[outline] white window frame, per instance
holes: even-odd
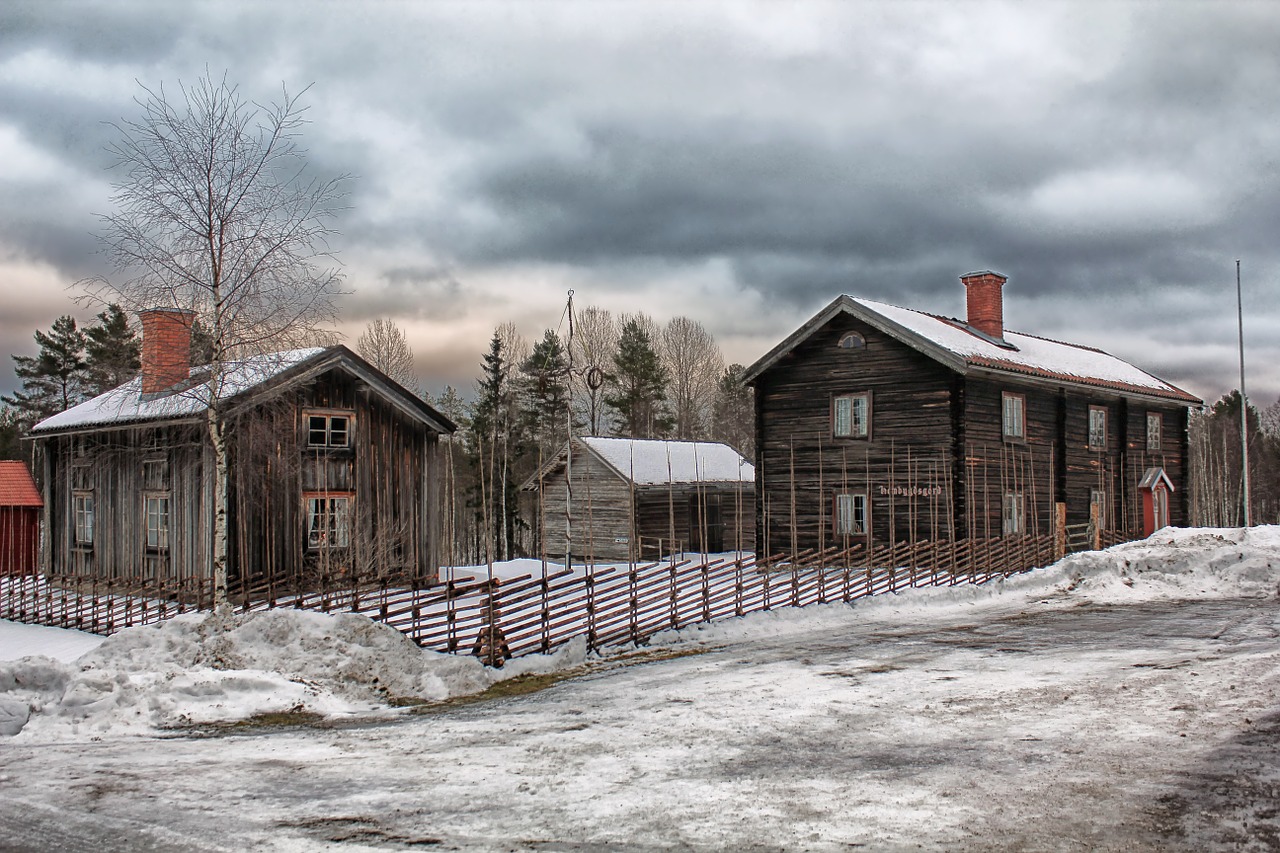
[[[351,446],[352,430],[354,423],[354,412],[346,411],[337,412],[311,411],[303,410],[306,423],[307,443],[308,448],[346,448]],[[342,421],[342,426],[338,428],[334,421]]]
[[[1098,529],[1104,530],[1107,529],[1107,501],[1105,489],[1093,487],[1090,490],[1090,508],[1097,506],[1097,511]]]
[[[148,552],[161,552],[169,550],[171,529],[170,525],[171,515],[170,496],[168,492],[144,492],[144,543]]]
[[[1025,395],[1011,392],[1002,392],[1002,437],[1008,441],[1025,441],[1026,435],[1025,409],[1026,409]]]
[[[870,521],[869,517],[870,505],[867,494],[862,492],[835,493],[834,506],[834,532],[837,537],[851,537],[866,536],[870,528]]]
[[[872,401],[870,391],[860,392],[835,396],[832,401],[831,422],[832,435],[836,438],[869,439],[871,432]]]
[[[1107,446],[1107,409],[1102,406],[1090,405],[1088,419],[1088,449],[1095,451],[1104,451]]]
[[[76,545],[91,546],[94,541],[94,494],[90,491],[75,491],[73,497],[74,539]]]
[[[1024,495],[1020,492],[1009,491],[1004,493],[1002,504],[1002,533],[1007,536],[1025,534],[1025,506]]]
[[[350,543],[354,497],[351,493],[306,493],[304,497],[303,509],[305,517],[306,548],[312,551],[349,547]]]
[[[1163,431],[1163,417],[1162,413],[1156,412],[1148,412],[1146,416],[1147,432],[1147,450],[1150,452],[1158,452],[1162,449]]]

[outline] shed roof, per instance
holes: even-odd
[[[0,506],[17,507],[43,507],[43,499],[25,463],[18,461],[0,461]]]
[[[1201,403],[1200,399],[1107,352],[1094,348],[1005,330],[1004,346],[975,331],[963,321],[843,294],[749,368],[744,381],[752,382],[838,314],[850,314],[963,374],[985,371],[1019,375],[1026,378],[1090,386],[1193,404]]]
[[[754,466],[732,448],[723,443],[588,437],[580,440],[621,475],[638,485],[655,485],[724,482],[755,483]]]
[[[618,438],[584,437],[573,441],[601,461],[619,477],[638,486],[738,483],[754,485],[755,477],[754,466],[730,446],[720,443]],[[534,489],[551,471],[564,466],[566,453],[563,448],[559,455],[547,463],[522,485],[522,489]]]
[[[342,345],[325,348],[309,348],[251,356],[228,366],[219,395],[220,400],[230,400],[305,379],[338,364],[343,365],[399,402],[402,409],[409,410],[442,432],[452,432],[456,425]],[[42,421],[31,430],[35,434],[129,424],[138,422],[184,420],[200,416],[208,410],[212,393],[205,367],[205,381],[200,381],[203,368],[194,368],[191,375],[198,380],[186,388],[158,395],[142,394],[140,377]]]

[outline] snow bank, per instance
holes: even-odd
[[[908,589],[895,594],[860,599],[849,605],[812,606],[801,610],[784,608],[711,625],[697,625],[653,637],[651,643],[714,642],[752,636],[776,636],[838,624],[848,618],[850,605],[860,616],[879,616],[929,618],[947,611],[961,613],[968,607],[1000,605],[1019,607],[1035,602],[1068,606],[1080,603],[1119,604],[1138,601],[1280,597],[1280,525],[1249,528],[1164,528],[1146,539],[1117,545],[1103,551],[1075,553],[1052,565],[984,584]]]
[[[157,729],[240,720],[267,713],[307,712],[330,718],[385,715],[406,702],[434,701],[481,692],[499,680],[530,672],[544,672],[582,662],[585,646],[575,644],[551,657],[532,657],[510,662],[502,671],[487,668],[474,658],[423,651],[397,630],[354,614],[336,615],[281,609],[222,618],[206,614],[187,614],[159,624],[120,631],[71,664],[40,656],[0,664],[0,735],[95,737],[107,732],[150,733]]]
[[[32,655],[42,655],[66,662],[72,661],[101,644],[105,639],[101,636],[74,630],[16,623],[0,618],[0,661],[11,661]]]

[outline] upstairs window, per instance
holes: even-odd
[[[344,548],[350,545],[350,512],[352,499],[350,495],[312,494],[305,497],[305,507],[307,523],[307,548],[314,550],[329,548]]]
[[[1088,424],[1088,446],[1090,450],[1105,450],[1107,443],[1107,413],[1105,408],[1098,406],[1090,406]]]
[[[856,332],[847,332],[838,340],[838,347],[847,350],[860,350],[865,349],[866,345],[865,338],[860,334]]]
[[[837,537],[856,536],[865,535],[869,530],[867,497],[865,493],[842,493],[835,495],[834,514],[834,531]]]
[[[346,414],[329,414],[309,413],[306,417],[308,428],[308,447],[344,448],[350,446],[351,416]]]
[[[868,438],[870,430],[871,404],[871,392],[838,396],[833,399],[832,412],[832,433],[835,437],[856,438]]]
[[[1025,396],[1006,392],[1002,396],[1002,435],[1006,440],[1021,441],[1025,439]]]
[[[1162,415],[1159,413],[1147,413],[1146,419],[1147,433],[1147,450],[1153,452],[1160,452],[1162,444]]]
[[[73,495],[74,533],[76,545],[92,545],[94,538],[94,498],[92,493],[84,493],[78,492]]]

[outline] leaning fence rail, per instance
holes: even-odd
[[[278,579],[232,585],[232,606],[246,612],[280,607],[361,614],[395,628],[426,649],[478,656],[492,664],[529,653],[548,653],[581,636],[591,650],[644,642],[658,632],[776,609],[842,602],[909,588],[981,583],[1050,563],[1055,552],[1052,535],[993,539],[896,543],[809,553],[760,561],[750,555],[683,558],[630,565],[561,569],[514,578],[468,579],[413,586],[388,578],[362,584],[340,576],[283,582]],[[207,580],[130,582],[79,575],[28,575],[0,577],[0,618],[107,634],[211,607],[213,589]]]

